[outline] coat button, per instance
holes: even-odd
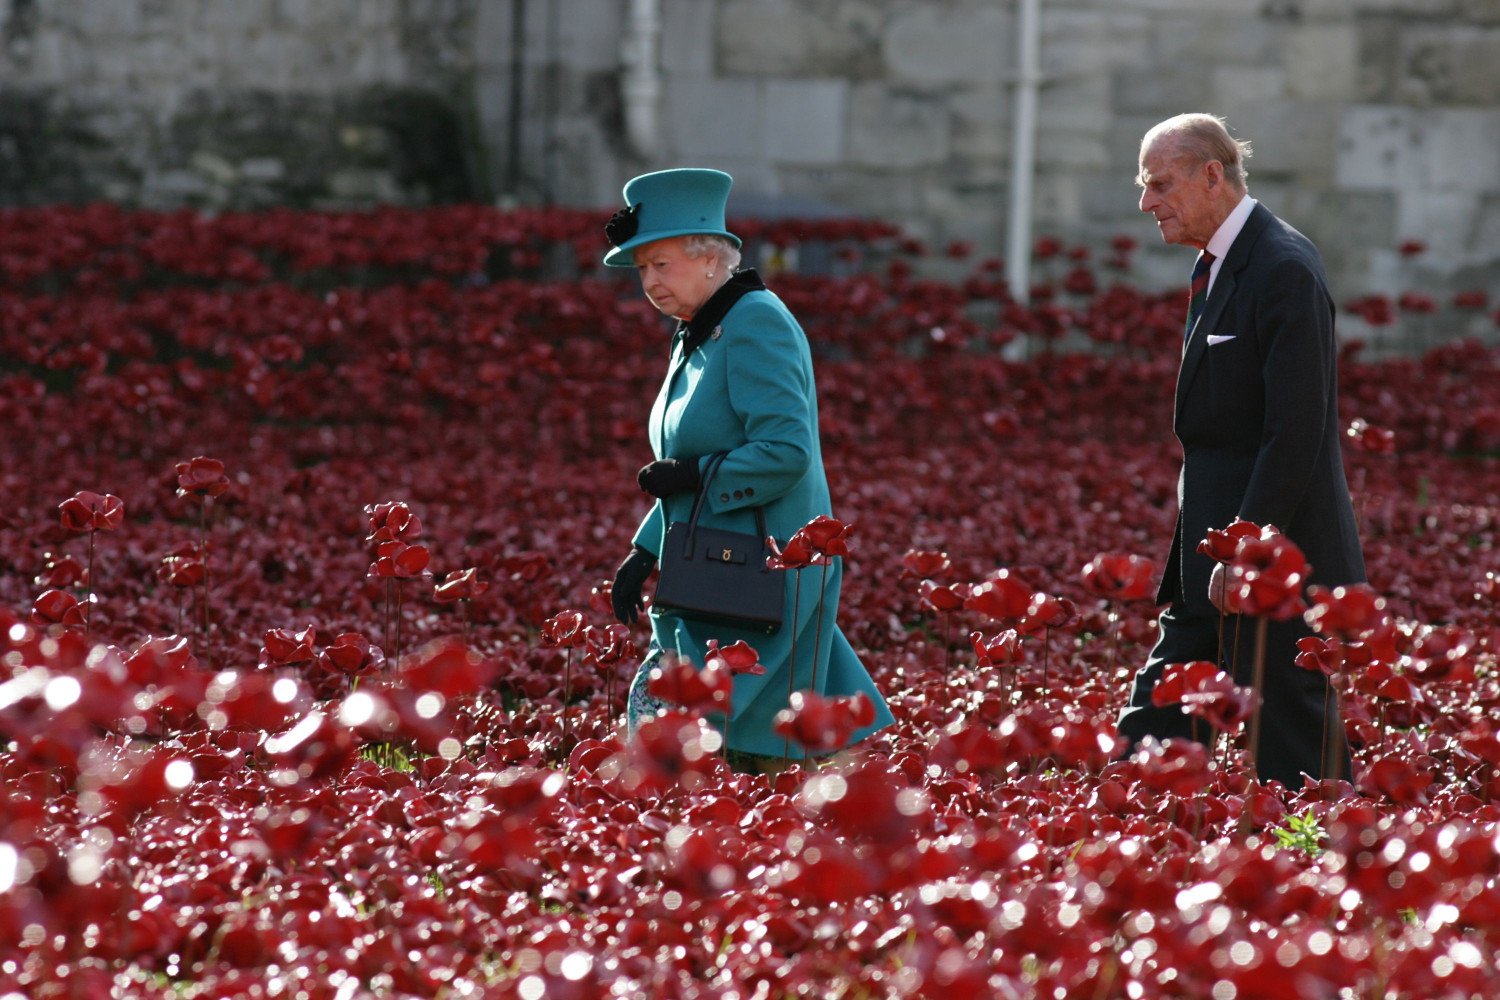
[[[753,497],[755,493],[754,488],[746,488],[744,492],[746,497]]]
[[[743,490],[734,490],[734,497],[736,500],[743,499],[745,495]]]
[[[720,494],[719,499],[722,501],[728,501],[730,498],[729,493],[725,492]]]

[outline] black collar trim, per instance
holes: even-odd
[[[684,357],[703,344],[712,334],[733,306],[744,295],[753,291],[766,290],[766,286],[753,267],[736,271],[709,299],[688,322],[679,325],[678,333],[685,333],[683,348]]]

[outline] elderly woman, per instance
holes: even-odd
[[[657,562],[668,524],[687,521],[711,460],[724,455],[708,487],[699,525],[750,534],[756,533],[755,508],[763,508],[765,530],[782,542],[817,515],[831,513],[830,498],[821,456],[812,362],[806,335],[780,299],[767,289],[753,269],[740,269],[740,240],[725,229],[725,207],[732,177],[714,169],[673,169],[638,176],[624,187],[625,208],[609,221],[606,265],[636,267],[646,297],[664,314],[678,319],[667,376],[651,410],[648,432],[655,459],[639,471],[638,485],[657,499],[636,531],[632,552],[619,567],[613,585],[613,611],[622,622],[633,623],[644,608],[643,585]],[[795,601],[793,572],[784,573],[782,627],[774,634],[692,620],[662,609],[651,609],[652,643],[631,687],[628,712],[631,729],[662,707],[646,692],[648,674],[667,651],[702,666],[709,639],[726,646],[742,638],[757,650],[766,673],[735,677],[728,736],[732,759],[747,769],[770,771],[786,766],[785,753],[801,759],[803,750],[772,731],[774,716],[788,704],[788,686],[829,696],[864,692],[876,706],[875,721],[852,734],[855,742],[894,721],[886,704],[836,623],[842,568],[837,561],[827,572],[807,573]]]

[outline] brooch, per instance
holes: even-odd
[[[716,340],[721,339],[723,332],[721,326],[716,326],[711,335],[711,339]]]

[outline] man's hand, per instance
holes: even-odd
[[[1226,591],[1228,576],[1226,565],[1222,563],[1216,562],[1212,571],[1208,587],[1208,593],[1209,599],[1213,606],[1219,610],[1221,614],[1231,614],[1236,613],[1226,606],[1229,602],[1227,598]]]

